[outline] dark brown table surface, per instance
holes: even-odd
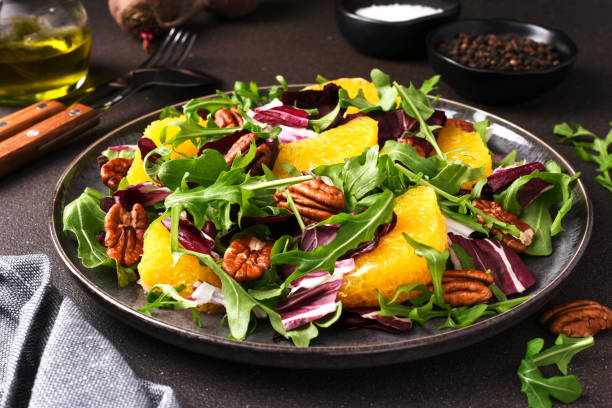
[[[183,406],[282,406],[335,407],[380,406],[490,407],[527,406],[515,373],[529,339],[543,336],[549,345],[554,339],[531,316],[505,332],[470,347],[428,359],[384,367],[336,371],[288,370],[238,364],[191,353],[144,335],[108,315],[68,272],[53,248],[49,231],[51,198],[59,176],[72,159],[96,139],[125,122],[155,109],[210,92],[206,89],[183,90],[152,87],[104,114],[101,124],[66,147],[0,180],[0,194],[3,206],[0,216],[0,254],[46,253],[52,261],[53,284],[60,293],[73,299],[91,323],[115,345],[138,375],[149,380],[172,386]],[[185,64],[217,76],[226,90],[237,80],[253,80],[262,85],[274,83],[275,74],[282,73],[290,83],[312,82],[318,73],[330,78],[345,76],[368,76],[370,69],[377,66],[401,83],[426,79],[434,73],[424,59],[400,61],[374,59],[357,53],[342,37],[335,24],[332,1],[264,1],[251,17],[235,21],[218,20],[202,12],[187,28],[197,32],[199,38]],[[497,114],[536,134],[552,146],[556,141],[551,128],[561,121],[577,122],[601,135],[607,133],[612,116],[612,29],[610,25],[612,2],[603,0],[576,2],[552,0],[510,1],[464,0],[460,18],[514,18],[561,29],[576,41],[580,53],[574,69],[562,84],[534,100],[508,107],[474,105]],[[612,270],[608,260],[612,252],[612,195],[595,182],[595,166],[581,161],[571,147],[554,145],[581,173],[594,207],[594,230],[584,256],[551,304],[576,299],[593,299],[612,307]],[[83,0],[89,14],[93,38],[91,70],[93,76],[104,79],[121,73],[138,64],[145,56],[138,42],[121,32],[108,13],[105,1]],[[583,383],[583,394],[574,407],[612,406],[612,331],[598,334],[595,347],[579,354],[569,369]],[[439,91],[447,98],[465,102],[442,82]],[[9,108],[0,107],[0,116],[13,111]]]

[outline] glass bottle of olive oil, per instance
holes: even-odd
[[[20,1],[16,4],[0,0],[0,104],[26,105],[39,100],[58,98],[78,88],[84,83],[88,70],[91,39],[85,11],[79,1]],[[39,14],[23,14],[33,7]],[[28,2],[31,8],[27,10]]]

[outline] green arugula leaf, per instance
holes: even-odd
[[[312,119],[308,121],[309,127],[315,131],[315,132],[319,133],[323,131],[329,127],[334,121],[340,112],[341,107],[341,103],[339,101],[335,108],[327,114],[320,118],[316,119]]]
[[[175,159],[164,162],[161,166],[157,174],[161,183],[162,184],[173,190],[179,187],[183,179],[197,183],[205,187],[209,186],[217,180],[221,172],[230,170],[222,155],[218,151],[211,149],[205,149],[199,157],[187,159]],[[184,176],[188,173],[187,177]]]
[[[197,302],[188,300],[182,297],[178,292],[184,289],[184,285],[174,288],[173,286],[166,284],[155,284],[146,295],[147,305],[137,310],[152,317],[150,310],[154,308],[170,308],[176,310],[181,310],[195,308],[198,306]]]
[[[553,132],[557,135],[564,137],[558,143],[571,143],[582,160],[592,162],[599,165],[597,171],[602,174],[596,176],[596,180],[605,188],[612,192],[612,179],[609,172],[612,168],[612,155],[609,151],[612,144],[612,128],[608,133],[605,138],[600,138],[580,125],[575,123],[575,131],[571,126],[565,123],[555,125]],[[584,139],[592,139],[589,141],[584,141]],[[612,122],[609,123],[612,127]]]
[[[495,312],[489,311],[488,312],[486,304],[477,304],[469,307],[463,306],[465,307],[453,308],[449,309],[446,322],[437,328],[440,330],[446,328],[461,328],[466,327],[472,324],[482,317],[496,314]]]
[[[181,112],[177,109],[172,106],[166,106],[162,111],[160,114],[160,120],[162,120],[168,118],[179,117],[181,116]]]
[[[484,225],[479,222],[475,216],[468,214],[462,214],[455,211],[445,205],[443,205],[444,201],[440,200],[440,209],[444,216],[448,219],[453,220],[475,231],[488,235],[489,231],[485,227]],[[472,267],[467,269],[473,269]]]
[[[525,253],[534,256],[547,256],[552,254],[552,247],[551,232],[552,220],[549,209],[552,204],[546,197],[540,197],[522,212],[521,220],[528,224],[534,230],[534,236],[531,245],[528,246]]]
[[[357,108],[360,112],[367,113],[376,110],[390,111],[396,108],[398,95],[397,90],[391,85],[390,77],[379,69],[376,68],[371,71],[370,75],[373,83],[377,90],[379,100],[375,103],[371,103],[366,99],[362,89],[359,89],[357,94],[354,98],[350,98],[346,90],[342,89],[339,90],[339,99],[342,106],[344,108],[351,106]]]
[[[486,119],[485,120],[474,123],[474,128],[481,138],[484,144],[486,145],[488,140],[488,129],[490,125],[490,120]]]
[[[385,174],[381,172],[378,166],[378,145],[367,149],[361,155],[346,160],[341,171],[343,191],[347,201],[347,209],[353,210],[357,202],[366,195],[381,185],[385,178]]]
[[[107,150],[105,150],[101,152],[101,156],[105,156],[108,160],[111,160],[117,158],[123,158],[130,159],[134,158],[135,154],[135,150],[115,150],[105,149]],[[136,150],[137,146],[134,146]]]
[[[94,268],[102,266],[113,268],[116,270],[119,287],[125,287],[138,278],[133,268],[124,267],[118,264],[115,259],[109,258],[106,253],[106,248],[97,241],[96,234],[104,231],[104,224],[105,212],[100,209],[100,201],[103,195],[94,189],[86,188],[84,192],[77,198],[65,207],[63,213],[63,232],[71,231],[78,242],[78,250],[77,255],[81,259],[84,266],[88,268]]]
[[[567,403],[575,401],[582,392],[582,386],[574,375],[567,375],[567,366],[575,354],[593,345],[593,337],[574,339],[560,335],[551,348],[542,351],[544,340],[540,338],[533,339],[527,343],[527,349],[525,357],[520,363],[517,374],[522,384],[521,391],[527,395],[529,407],[534,408],[550,408],[552,404],[550,397],[555,398],[562,402]],[[547,378],[543,377],[538,367],[555,364],[564,375]]]
[[[390,156],[386,155],[379,155],[377,166],[380,172],[386,176],[383,182],[382,187],[386,188],[392,191],[396,196],[402,194],[406,189],[406,185],[403,174],[398,171],[394,164],[393,160]]]
[[[336,236],[328,245],[318,247],[311,251],[307,252],[296,249],[272,256],[272,265],[286,264],[299,266],[286,280],[286,284],[310,272],[317,270],[325,270],[332,273],[337,259],[348,251],[355,248],[361,243],[373,239],[375,230],[378,226],[389,222],[392,215],[395,200],[392,192],[386,190],[375,195],[368,196],[369,207],[363,212],[356,214],[340,213],[319,224],[342,224]]]
[[[493,168],[504,167],[510,166],[516,162],[517,154],[517,150],[513,150],[507,154],[503,159],[498,162],[494,162],[493,164]]]
[[[420,243],[409,237],[406,233],[402,232],[405,239],[414,250],[416,255],[425,258],[431,275],[434,291],[433,298],[434,304],[440,307],[445,307],[442,285],[442,275],[446,269],[446,265],[450,254],[448,249],[446,248],[441,252],[425,244]]]
[[[193,99],[183,106],[183,112],[188,122],[198,123],[200,119],[207,119],[205,118],[200,118],[198,111],[204,111],[212,113],[216,112],[219,108],[231,108],[234,104],[230,97],[224,94],[222,96],[215,98],[197,99]]]
[[[196,147],[200,148],[200,147],[209,142],[217,140],[242,128],[207,128],[203,127],[196,122],[187,120],[186,121],[178,120],[169,123],[163,128],[160,137],[162,144],[167,143],[166,138],[166,133],[169,126],[177,126],[179,129],[178,133],[168,142],[174,148],[188,140],[192,141]]]
[[[440,161],[438,157],[433,157],[425,158],[419,155],[412,145],[401,143],[393,140],[389,140],[384,145],[380,153],[381,156],[385,155],[389,157],[394,161],[399,162],[414,172],[423,174],[429,177],[434,177],[437,173]]]
[[[424,81],[418,91],[424,94],[428,94],[432,91],[438,89],[437,87],[437,83],[438,83],[441,77],[440,75],[434,75],[434,76]]]
[[[318,84],[323,84],[329,82],[329,80],[321,75],[319,74],[318,74],[315,80]]]
[[[459,260],[463,269],[466,270],[471,270],[476,269],[473,258],[469,256],[465,250],[460,245],[453,243],[451,246],[452,250]]]
[[[453,162],[449,162],[439,171],[437,175],[429,180],[430,183],[451,194],[457,194],[461,188],[461,185],[465,182],[475,181],[476,180],[484,175],[484,165],[478,168],[473,168],[458,160]]]

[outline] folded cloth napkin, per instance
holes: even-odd
[[[175,407],[179,406],[172,388],[138,378],[119,353],[108,340],[87,322],[82,314],[70,299],[61,297],[50,285],[50,263],[45,255],[28,255],[24,256],[0,256],[0,408],[11,407]]]

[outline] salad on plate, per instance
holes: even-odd
[[[318,76],[318,84],[298,90],[289,89],[284,78],[278,75],[279,85],[263,90],[252,83],[236,82],[233,93],[189,101],[179,110],[169,107],[144,130],[136,145],[109,146],[98,158],[101,180],[110,190],[103,193],[89,187],[63,210],[63,229],[78,242],[78,255],[88,269],[103,266],[116,270],[119,287],[138,284],[144,289],[147,304],[138,310],[151,316],[159,308],[191,310],[195,325],[200,325],[200,313],[219,314],[219,323],[228,325],[230,339],[243,340],[267,320],[281,340],[305,347],[332,325],[347,329],[370,328],[400,334],[433,319],[439,319],[439,330],[453,330],[507,311],[529,299],[528,290],[536,281],[521,257],[551,255],[553,237],[563,231],[562,220],[572,207],[572,189],[579,175],[568,175],[556,162],[525,162],[513,152],[491,152],[486,144],[491,132],[488,121],[472,123],[435,108],[437,97],[427,95],[436,90],[437,75],[419,86],[394,83],[383,71],[373,69],[370,81],[359,78],[342,78],[330,81]]]

